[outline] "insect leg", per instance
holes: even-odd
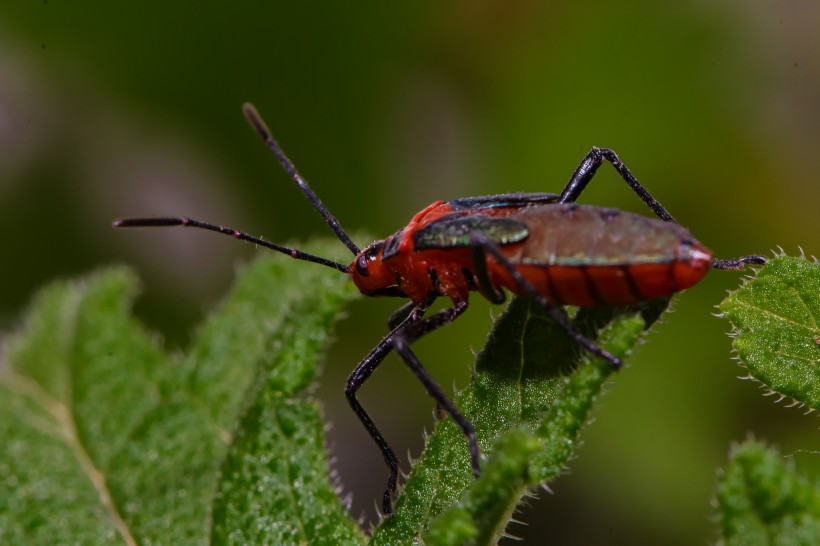
[[[476,278],[482,293],[491,303],[498,304],[503,303],[506,298],[505,293],[499,288],[493,285],[488,274],[486,258],[486,252],[482,246],[478,245],[471,245],[471,252]]]
[[[758,265],[765,265],[767,261],[766,257],[759,255],[751,255],[749,256],[744,256],[736,259],[722,260],[714,260],[712,267],[716,269],[729,270],[743,270],[747,264]]]
[[[474,232],[471,236],[470,243],[475,261],[474,266],[477,270],[482,266],[486,271],[486,255],[490,254],[500,264],[522,289],[542,307],[543,307],[551,318],[562,327],[570,338],[594,355],[605,359],[615,368],[619,368],[622,364],[621,360],[599,346],[593,341],[584,336],[578,328],[570,320],[562,308],[550,302],[541,294],[536,289],[515,267],[503,254],[499,249],[497,244],[491,240],[483,232]]]
[[[410,348],[410,344],[424,335],[452,322],[462,314],[467,308],[468,304],[467,300],[455,301],[453,307],[442,310],[428,318],[412,323],[407,324],[395,332],[393,342],[395,350],[402,358],[411,370],[422,383],[430,396],[436,401],[438,408],[443,408],[454,420],[467,438],[471,457],[471,462],[474,475],[478,476],[480,471],[479,462],[479,451],[474,427],[459,411],[424,367]]]
[[[417,304],[411,301],[399,307],[396,311],[394,311],[388,319],[388,328],[392,331],[408,318],[413,312],[417,311]],[[431,296],[425,303],[425,309],[430,307],[436,299],[436,296]]]
[[[389,475],[386,489],[383,498],[382,506],[385,514],[392,513],[391,498],[396,490],[398,475],[398,459],[384,437],[357,398],[356,394],[359,389],[394,347],[394,338],[398,329],[406,327],[420,321],[427,308],[423,305],[415,305],[399,326],[395,328],[358,364],[347,380],[345,391],[345,395],[352,409],[371,437],[378,446],[389,469]]]
[[[559,197],[559,203],[568,203],[575,202],[593,177],[604,160],[612,164],[616,170],[642,201],[644,201],[655,214],[664,221],[675,222],[673,218],[660,203],[653,198],[622,162],[612,149],[593,147],[579,165]]]
[[[580,164],[572,176],[558,199],[558,203],[570,203],[575,202],[593,177],[604,160],[609,162],[638,196],[661,219],[668,222],[676,222],[661,204],[653,198],[628,169],[612,149],[593,147]],[[746,264],[762,265],[766,263],[766,257],[758,255],[753,255],[731,260],[714,260],[712,268],[718,269],[742,270]]]
[[[416,307],[415,302],[409,301],[391,314],[387,321],[388,327],[391,331],[394,329],[400,324],[406,320]]]

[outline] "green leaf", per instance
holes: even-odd
[[[772,391],[815,409],[820,409],[820,264],[805,257],[784,257],[773,258],[754,278],[729,295],[719,306],[724,315],[733,325],[733,346],[751,376],[765,385]]]
[[[577,445],[578,436],[605,381],[614,371],[606,361],[592,358],[566,335],[562,328],[547,318],[542,308],[528,298],[516,298],[497,321],[486,346],[479,356],[470,387],[457,396],[457,403],[465,415],[475,426],[482,453],[487,457],[479,480],[472,477],[466,439],[451,419],[438,421],[423,454],[415,463],[391,517],[384,519],[374,532],[372,544],[397,545],[424,542],[431,544],[496,544],[503,533],[513,511],[529,488],[552,479],[560,473]],[[607,308],[579,311],[573,320],[590,338],[599,338],[601,345],[619,356],[627,355],[647,326],[656,320],[666,304],[665,300],[630,308]]]
[[[214,544],[292,544],[331,545],[362,544],[365,538],[339,501],[330,479],[324,447],[324,427],[317,402],[305,396],[316,375],[316,362],[327,341],[327,333],[349,295],[313,287],[291,309],[292,316],[301,318],[283,324],[271,339],[271,346],[278,347],[275,359],[259,367],[248,398],[250,402],[241,416],[234,441],[222,469],[217,498],[214,506],[212,539]]]
[[[820,492],[814,483],[797,474],[773,451],[757,441],[748,441],[733,448],[728,466],[721,477],[718,489],[718,516],[724,546],[812,546],[820,543]]]
[[[0,519],[0,544],[207,544],[217,477],[242,406],[262,390],[280,387],[280,394],[268,392],[269,397],[299,396],[311,382],[329,326],[352,291],[346,277],[279,258],[262,257],[247,268],[232,293],[201,330],[188,355],[174,358],[165,354],[155,336],[148,334],[128,313],[137,282],[127,270],[110,269],[78,281],[55,283],[38,294],[25,316],[20,331],[6,339],[0,371]],[[303,471],[311,475],[310,503],[338,524],[337,536],[360,542],[361,535],[334,494],[325,459],[322,435],[314,414],[278,411],[280,427],[291,417],[290,427],[305,433],[279,451],[291,459],[305,462]],[[245,409],[234,449],[243,449],[244,439],[263,427],[252,420],[258,399]],[[259,475],[268,491],[293,491],[296,478],[277,481],[276,476]],[[306,494],[282,509],[296,519],[303,517]],[[229,526],[240,522],[223,518],[214,523],[214,535],[234,533]],[[306,366],[276,368],[295,359]],[[281,332],[287,322],[291,336]],[[263,416],[272,412],[262,404]]]

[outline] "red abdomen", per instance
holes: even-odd
[[[523,243],[502,247],[505,253],[523,275],[552,303],[583,306],[618,305],[629,304],[674,294],[699,282],[712,265],[712,253],[693,238],[687,230],[674,223],[664,222],[632,213],[591,206],[557,204],[521,210],[519,216],[530,228],[530,235]],[[497,283],[520,295],[526,295],[498,265],[491,264],[492,275]]]

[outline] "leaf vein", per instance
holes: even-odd
[[[75,424],[70,411],[66,405],[51,395],[35,382],[21,375],[7,372],[5,376],[6,380],[55,419],[57,425],[56,429],[49,430],[45,427],[41,427],[32,422],[39,429],[50,434],[55,434],[62,439],[71,450],[82,470],[89,480],[96,491],[104,508],[107,512],[112,523],[128,546],[134,546],[138,544],[126,523],[119,512],[107,486],[105,476],[94,464],[78,437]]]
[[[108,487],[105,474],[95,466],[94,462],[77,434],[76,420],[71,408],[65,403],[58,399],[54,399],[54,404],[50,410],[56,419],[66,442],[73,453],[83,472],[94,488],[114,527],[128,546],[136,546],[137,542],[130,529],[120,513]],[[77,339],[77,326],[82,310],[82,306],[89,297],[89,291],[69,299],[65,308],[61,323],[68,325],[60,330],[65,333],[65,351],[69,358],[73,357],[74,343]],[[64,381],[65,390],[64,395],[66,400],[73,400],[74,374],[75,367],[70,362],[66,362],[58,368],[66,371]]]
[[[777,319],[795,326],[799,328],[808,330],[811,332],[816,332],[818,331],[817,327],[813,328],[805,324],[799,323],[789,318],[777,314],[770,310],[762,308],[756,305],[740,300],[736,300],[736,305],[752,310],[760,312],[762,314],[769,315]],[[759,328],[755,330],[761,330]]]

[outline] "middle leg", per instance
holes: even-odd
[[[536,289],[515,267],[502,253],[495,242],[481,232],[474,232],[471,237],[470,243],[473,254],[475,272],[481,284],[491,284],[486,265],[487,254],[491,255],[507,272],[523,290],[541,306],[555,322],[559,324],[569,337],[589,352],[608,361],[615,368],[620,368],[622,364],[621,360],[612,354],[600,347],[594,342],[583,335],[579,328],[572,323],[562,308],[552,303],[540,293]]]

